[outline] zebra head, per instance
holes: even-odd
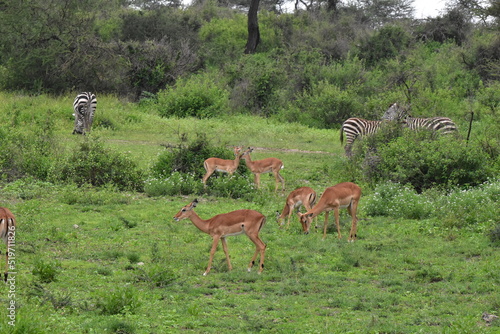
[[[404,118],[408,117],[408,113],[406,109],[401,107],[396,103],[393,103],[389,108],[384,114],[382,117],[382,120],[393,121],[395,120],[404,122]]]

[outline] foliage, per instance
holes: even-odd
[[[225,89],[220,87],[214,79],[208,75],[194,75],[188,78],[179,79],[176,83],[175,87],[171,87],[158,93],[158,100],[157,107],[159,114],[165,117],[188,117],[207,118],[224,115],[227,111],[228,93]]]
[[[66,160],[62,162],[58,175],[58,179],[65,182],[71,182],[80,186],[87,184],[94,186],[104,186],[110,184],[114,185],[120,190],[138,190],[142,189],[142,173],[137,167],[135,163],[121,153],[115,152],[105,147],[98,137],[85,137],[79,144],[79,145]]]
[[[32,273],[35,277],[36,276],[41,283],[50,283],[56,281],[59,271],[60,264],[56,261],[50,259],[46,260],[39,258],[35,261]]]
[[[134,313],[141,304],[139,297],[136,291],[129,287],[119,287],[107,292],[99,294],[96,305],[103,315],[112,315],[128,313]]]
[[[475,143],[464,144],[462,140],[452,135],[444,136],[426,131],[413,131],[407,130],[402,137],[397,138],[383,145],[382,142],[374,142],[370,144],[370,140],[364,141],[363,153],[354,160],[358,167],[372,184],[388,180],[404,184],[410,184],[419,192],[437,186],[448,188],[459,186],[471,186],[478,185],[486,181],[492,174],[492,162],[484,151]]]

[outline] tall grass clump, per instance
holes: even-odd
[[[100,293],[97,300],[96,305],[103,315],[112,315],[129,313],[133,314],[136,310],[136,309],[140,307],[141,303],[138,295],[133,288],[129,287],[123,288],[118,288],[111,291],[107,291]]]

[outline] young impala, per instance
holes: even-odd
[[[237,169],[239,165],[241,157],[241,153],[242,147],[234,147],[234,151],[235,159],[233,160],[229,160],[212,157],[205,160],[204,165],[206,172],[202,179],[204,186],[206,186],[206,182],[211,175],[216,171],[228,173],[231,176]]]
[[[16,225],[14,216],[10,210],[6,208],[0,207],[0,235],[7,247],[6,252],[6,267],[4,275],[4,279],[6,282],[8,277],[9,259],[9,252],[11,252],[10,248],[15,236],[15,231]]]
[[[264,258],[266,246],[263,241],[259,238],[259,233],[261,229],[266,221],[266,217],[262,214],[254,210],[238,210],[227,213],[217,215],[209,219],[205,220],[201,219],[193,210],[199,202],[195,199],[194,201],[184,207],[174,216],[174,220],[179,221],[183,219],[190,219],[193,224],[199,229],[212,237],[213,241],[207,269],[203,275],[206,276],[210,271],[212,262],[219,240],[221,240],[226,257],[229,270],[232,270],[226,241],[226,237],[242,234],[246,234],[256,247],[256,251],[249,264],[248,271],[250,271],[257,257],[260,252],[260,257],[259,274],[264,270]]]
[[[258,188],[260,188],[260,174],[272,172],[275,178],[276,183],[275,188],[276,192],[278,188],[278,183],[281,182],[282,186],[282,191],[284,191],[284,178],[280,175],[280,171],[284,166],[282,161],[276,158],[268,158],[260,160],[254,161],[251,160],[250,154],[253,150],[253,148],[248,148],[242,155],[247,165],[250,170],[254,175],[254,181]]]
[[[291,217],[294,209],[299,209],[303,205],[306,209],[306,210],[310,211],[316,200],[316,192],[312,188],[308,187],[301,187],[296,189],[289,194],[286,200],[285,205],[280,215],[277,211],[277,220],[279,225],[281,226],[284,224],[283,219],[287,218],[287,229],[289,226]],[[306,226],[303,226],[304,231]]]
[[[329,211],[334,210],[339,240],[342,236],[340,231],[339,214],[339,208],[346,208],[352,219],[352,224],[348,241],[352,242],[356,239],[357,227],[357,218],[356,214],[357,208],[361,195],[361,188],[355,184],[350,182],[344,182],[325,189],[317,204],[310,210],[303,214],[299,213],[299,216],[302,224],[306,227],[305,232],[308,233],[311,220],[325,210],[325,218],[323,239],[325,239],[326,235]]]

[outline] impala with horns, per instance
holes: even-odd
[[[15,233],[16,225],[15,218],[11,211],[6,208],[0,207],[0,234],[3,240],[6,245],[6,267],[4,275],[4,280],[7,281],[9,270],[9,253],[13,251],[11,251],[11,246],[13,245],[15,238]]]
[[[244,159],[247,166],[254,175],[254,181],[258,189],[260,188],[260,174],[272,172],[275,178],[275,193],[278,188],[278,183],[281,183],[282,187],[282,191],[284,191],[285,183],[284,178],[280,175],[280,171],[284,166],[282,161],[278,159],[273,157],[255,161],[251,160],[250,154],[254,149],[249,147],[242,155],[243,159]]]
[[[250,272],[258,255],[260,254],[260,263],[258,273],[260,274],[264,268],[264,260],[266,245],[259,237],[259,233],[266,221],[266,217],[262,214],[254,210],[238,210],[218,215],[206,220],[201,219],[193,210],[198,205],[197,199],[185,206],[174,216],[174,220],[179,221],[183,219],[190,219],[195,226],[202,231],[210,235],[213,239],[208,265],[206,270],[203,275],[205,276],[210,272],[213,259],[220,239],[226,257],[229,270],[232,270],[226,241],[226,237],[242,234],[246,234],[256,247],[256,251],[249,264],[248,271]]]
[[[286,200],[282,213],[276,212],[278,224],[281,226],[284,224],[283,219],[287,218],[287,229],[289,226],[291,217],[295,209],[300,209],[301,206],[305,206],[306,210],[310,211],[315,203],[316,199],[316,192],[312,188],[308,187],[301,187],[296,189],[289,194]],[[304,230],[306,228],[303,226]]]
[[[357,185],[351,182],[344,182],[325,189],[317,204],[310,210],[303,214],[299,213],[299,215],[301,222],[304,227],[304,232],[308,233],[312,218],[316,217],[319,213],[325,212],[324,230],[323,239],[325,239],[327,230],[329,211],[334,210],[335,219],[339,240],[342,236],[340,231],[339,212],[339,208],[346,208],[352,219],[352,224],[348,241],[353,242],[357,236],[357,218],[356,214],[357,208],[361,195],[361,188]]]
[[[243,147],[234,147],[233,152],[234,150],[235,160],[229,160],[212,157],[205,160],[204,163],[204,167],[207,173],[203,176],[202,181],[205,187],[208,179],[215,171],[223,172],[227,173],[231,175],[236,171],[239,165],[242,154],[241,151]]]

